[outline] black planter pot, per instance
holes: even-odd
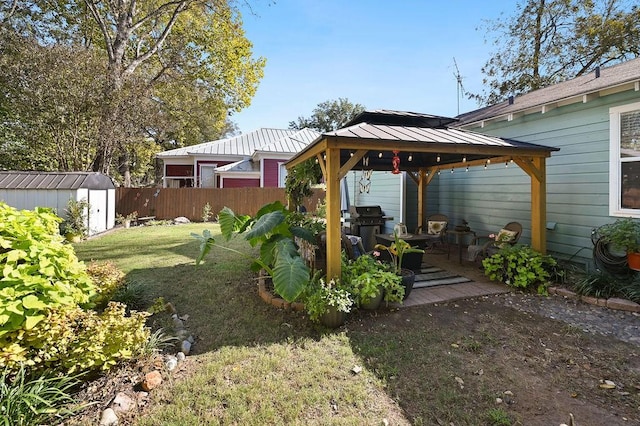
[[[378,294],[376,296],[369,300],[360,304],[360,307],[365,310],[374,310],[378,309],[383,299],[384,295],[384,288],[380,287]]]
[[[415,272],[410,269],[402,268],[401,270],[402,284],[405,289],[405,293],[403,299],[406,300],[411,292],[413,288],[415,281]]]

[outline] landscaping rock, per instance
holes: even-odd
[[[119,392],[114,398],[110,406],[114,412],[119,413],[124,413],[130,411],[135,405],[135,401],[124,392]]]
[[[187,340],[183,340],[181,344],[181,348],[180,352],[184,354],[185,356],[190,354],[189,353],[191,348],[191,343]]]
[[[172,371],[177,367],[178,363],[178,359],[174,356],[168,356],[166,362],[165,360],[165,365],[168,371]]]
[[[178,217],[173,220],[173,222],[176,224],[186,224],[190,223],[190,220],[188,218],[184,217]]]
[[[191,335],[190,334],[186,340],[191,344],[194,344],[195,340],[193,336]]]
[[[615,309],[627,311],[632,312],[640,312],[640,304],[633,302],[629,300],[618,298],[608,298],[607,301],[607,307],[611,309]]]
[[[162,382],[162,377],[160,372],[154,370],[146,374],[141,386],[145,391],[149,391],[153,389],[158,387]]]
[[[112,408],[106,408],[101,414],[100,422],[99,425],[102,426],[114,426],[118,425],[119,420],[115,412]]]
[[[178,314],[173,314],[172,317],[173,322],[174,326],[177,330],[180,330],[184,328],[184,326],[183,321],[176,315]]]
[[[182,352],[178,352],[176,355],[178,362],[182,362],[183,361],[186,359],[186,355]]]

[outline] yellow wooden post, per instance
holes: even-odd
[[[537,157],[532,159],[533,164],[538,173],[535,175],[530,173],[531,185],[531,222],[532,226],[531,235],[531,247],[542,254],[546,254],[546,169],[544,157]]]
[[[326,152],[326,173],[325,177],[326,191],[326,209],[327,263],[326,279],[337,278],[341,277],[341,243],[340,200],[340,181],[339,177],[340,163],[340,152],[339,148],[328,148]]]

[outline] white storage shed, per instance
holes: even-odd
[[[42,172],[20,171],[0,171],[0,200],[15,208],[32,210],[36,207],[47,207],[55,209],[59,216],[65,217],[65,209],[70,198],[79,201],[85,199],[89,204],[89,210],[87,216],[87,227],[90,236],[115,227],[115,187],[112,179],[102,173],[84,172]]]

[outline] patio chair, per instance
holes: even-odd
[[[432,250],[435,249],[438,244],[444,249],[446,242],[446,233],[448,225],[448,217],[443,214],[433,214],[427,217],[426,228],[426,233],[422,226],[420,226],[416,229],[415,233],[427,237],[427,239],[424,244],[424,249]]]
[[[522,233],[522,225],[517,222],[509,222],[497,233],[492,236],[490,235],[478,236],[474,238],[468,248],[469,261],[475,261],[479,258],[483,258],[488,257],[498,252],[503,247],[506,245],[515,245],[518,241]]]

